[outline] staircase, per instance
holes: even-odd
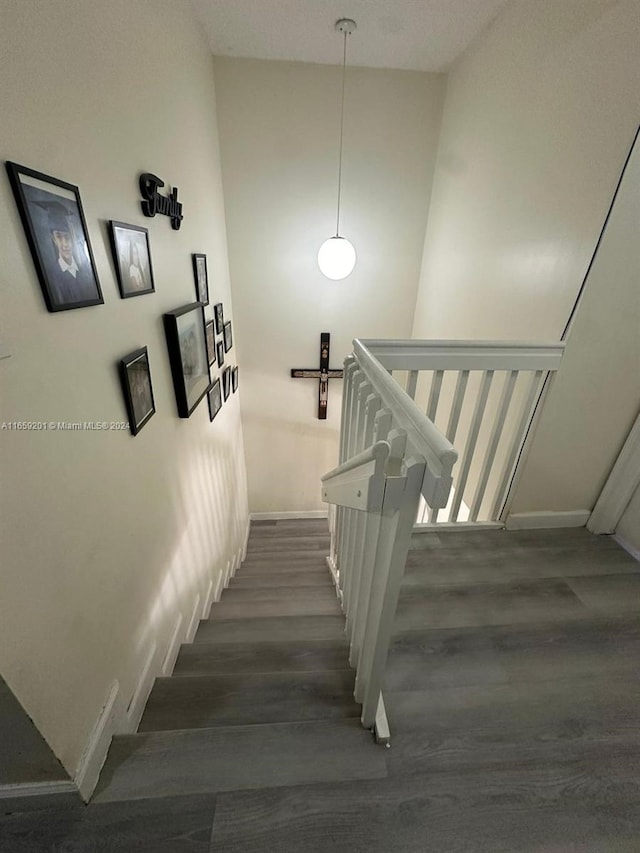
[[[326,520],[253,522],[244,564],[198,629],[193,644],[182,646],[172,677],[156,679],[137,734],[115,737],[93,801],[97,802],[254,788],[378,778],[387,774],[384,758],[360,723],[360,706],[353,701],[354,673],[349,666],[343,619],[325,559],[330,546]]]

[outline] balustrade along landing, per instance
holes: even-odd
[[[565,344],[528,344],[438,341],[366,341],[355,339],[353,353],[345,360],[339,465],[322,477],[322,499],[330,505],[331,550],[329,561],[345,613],[351,665],[356,669],[355,697],[362,705],[362,725],[374,729],[378,741],[389,745],[390,735],[382,693],[383,677],[399,593],[412,534],[419,528],[474,526],[480,521],[498,524],[507,507],[509,488],[526,445],[532,422],[551,374],[558,369]],[[453,472],[459,454],[452,445],[456,440],[464,447],[458,472]]]

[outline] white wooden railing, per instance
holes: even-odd
[[[417,524],[500,523],[506,516],[508,495],[537,408],[550,377],[559,367],[565,346],[563,342],[549,344],[478,341],[357,341],[356,345],[364,348],[403,385],[408,395],[425,411],[428,418],[461,452],[461,460],[453,479],[450,501],[444,509],[422,500],[417,515]]]
[[[355,697],[362,705],[362,725],[374,729],[379,742],[389,744],[390,734],[382,694],[384,671],[406,558],[420,505],[427,507],[432,522],[437,520],[438,512],[449,506],[449,517],[458,518],[466,491],[475,476],[470,514],[477,517],[498,457],[502,456],[497,488],[491,494],[494,507],[502,503],[529,426],[538,396],[547,376],[558,367],[564,345],[354,340],[354,352],[345,360],[339,465],[322,478],[322,499],[330,504],[331,548],[329,561],[346,617],[346,631],[350,646],[350,663],[356,670]],[[473,410],[466,426],[466,439],[460,472],[452,472],[459,455],[453,446],[467,405]],[[456,371],[455,385],[445,414],[446,428],[439,431],[437,417],[442,418],[446,371]],[[495,374],[506,373],[497,404],[488,404]],[[425,411],[419,405],[421,371],[430,373]],[[481,373],[476,391],[470,394],[472,372]],[[532,374],[520,389],[517,384],[521,373]],[[498,452],[505,435],[508,439],[506,451]]]

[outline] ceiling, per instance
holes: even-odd
[[[350,17],[356,21],[358,28],[348,41],[348,64],[356,66],[405,69],[436,72],[445,72],[477,35],[487,27],[509,0],[191,0],[196,15],[205,29],[212,51],[215,55],[334,64],[342,63],[343,36],[335,32],[335,23],[339,18]]]

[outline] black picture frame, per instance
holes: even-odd
[[[156,412],[152,385],[147,347],[145,346],[130,353],[119,361],[118,366],[131,434],[135,437]]]
[[[216,346],[214,330],[214,320],[208,320],[205,325],[207,349],[208,361],[209,366],[216,364]]]
[[[55,312],[92,306],[104,303],[78,186],[6,160],[6,168],[48,311]]]
[[[208,401],[210,421],[212,422],[222,407],[222,398],[221,394],[220,381],[219,379],[215,379],[208,393]]]
[[[223,334],[224,318],[223,303],[216,303],[214,306],[214,314],[217,334]]]
[[[206,345],[204,309],[201,303],[195,302],[163,314],[163,319],[178,411],[180,418],[188,418],[211,387],[211,382]]]
[[[216,344],[216,349],[218,365],[221,368],[225,361],[224,352],[224,345],[223,341],[218,341]]]
[[[232,372],[232,390],[234,394],[237,391],[238,385],[238,366],[234,366]]]
[[[230,351],[233,345],[232,328],[231,321],[227,321],[229,322],[224,323],[223,329],[223,333],[224,345],[225,353]]]
[[[230,394],[231,386],[231,366],[225,368],[222,375],[223,393],[224,401],[228,401],[227,400]]]
[[[209,305],[208,276],[206,254],[192,253],[192,261],[195,281],[196,293],[196,298],[202,305]]]
[[[121,298],[129,298],[155,292],[154,280],[151,259],[148,230],[142,227],[117,221],[109,220],[111,247],[115,263],[116,275]]]

